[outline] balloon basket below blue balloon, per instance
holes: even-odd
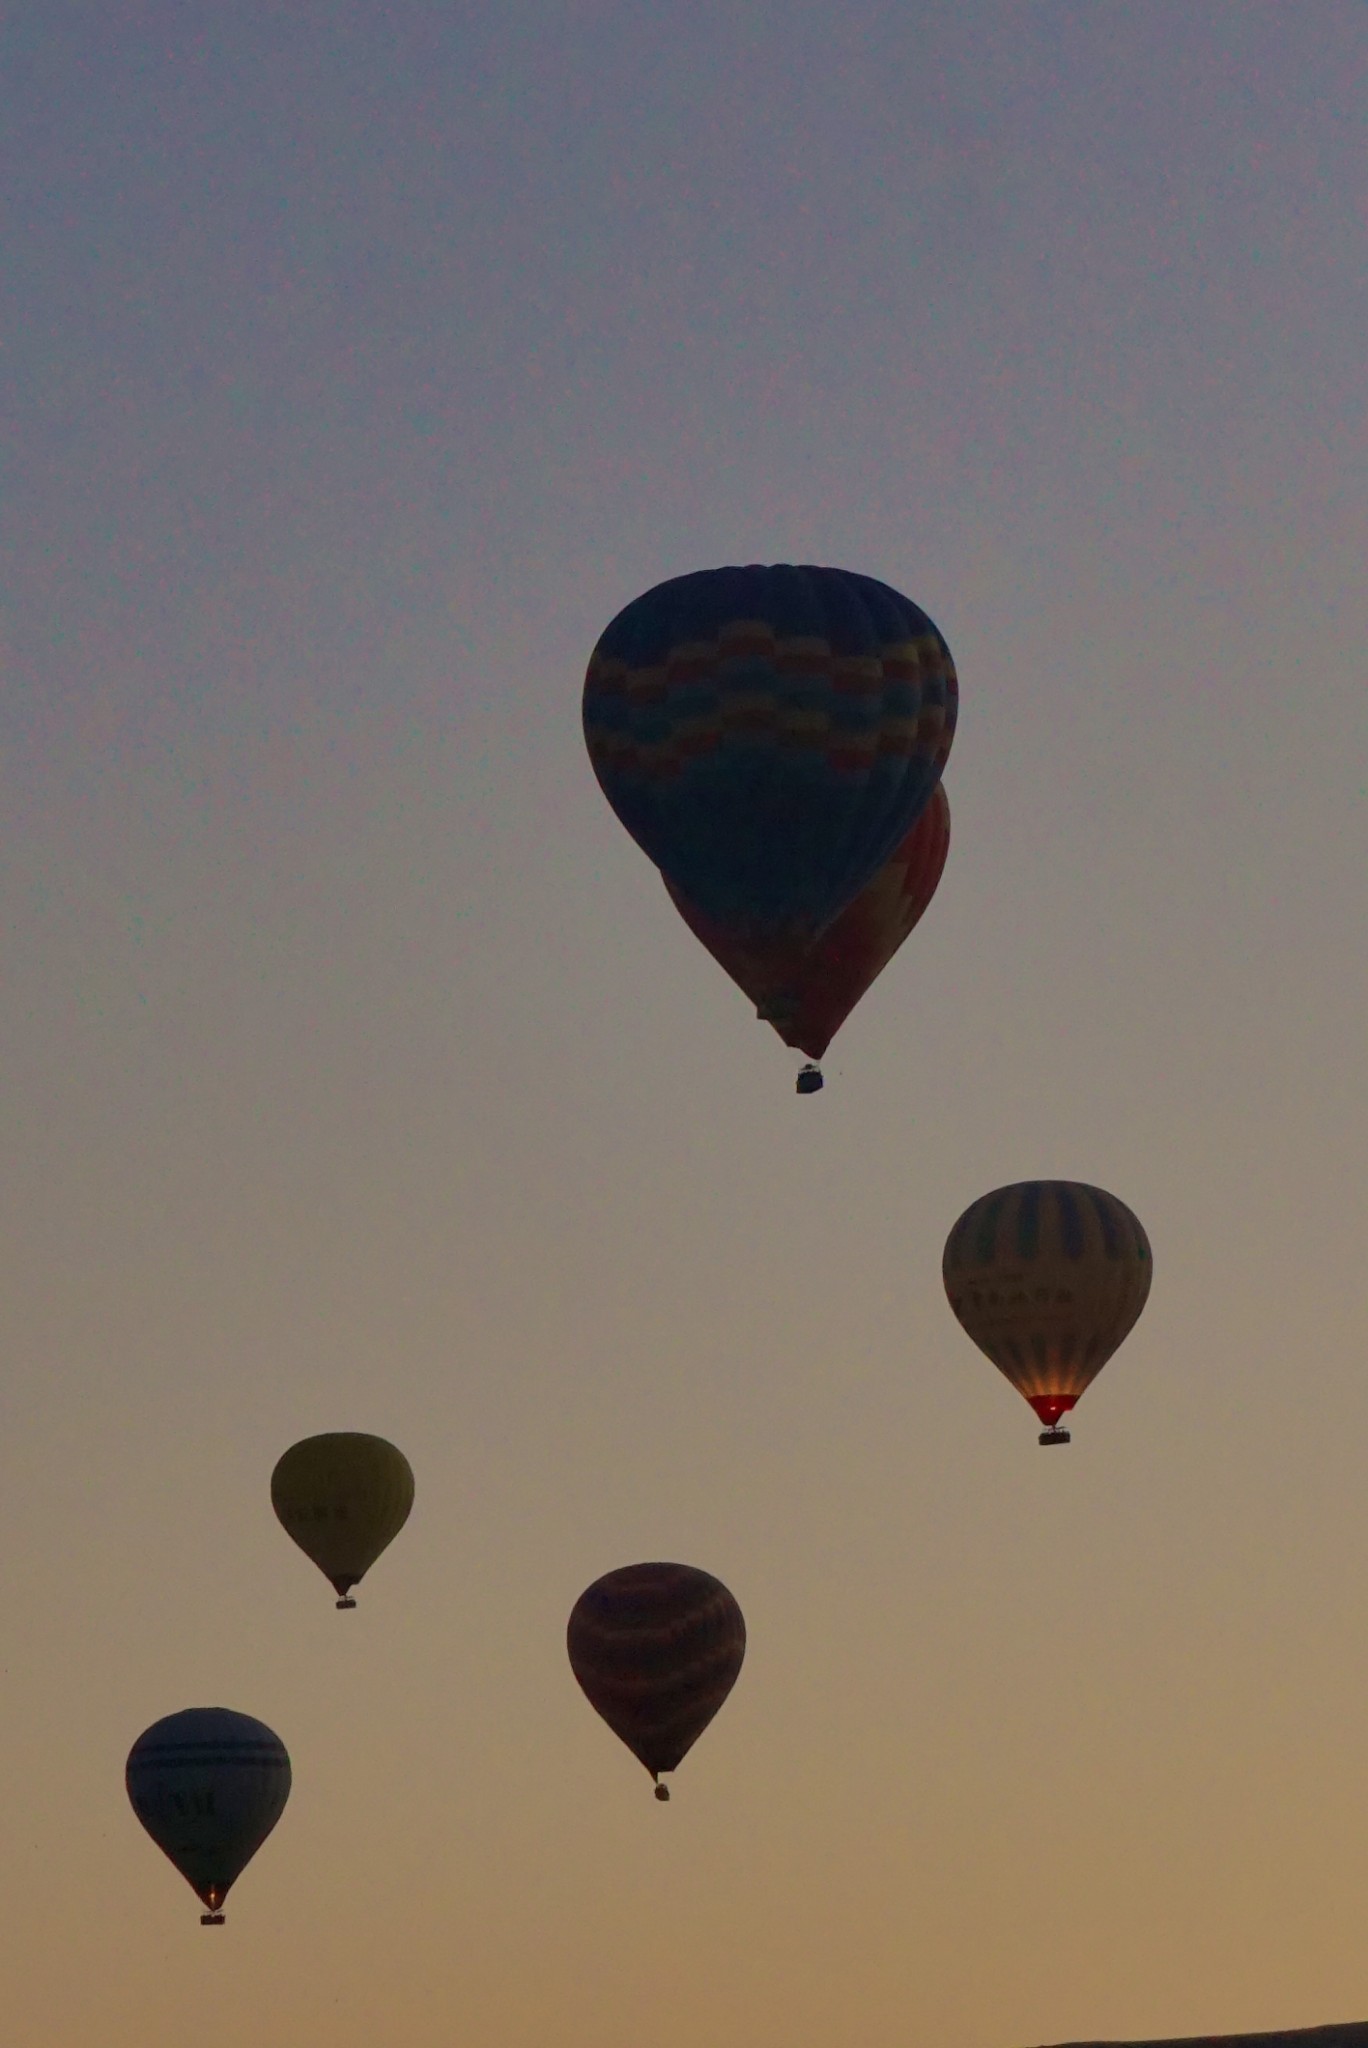
[[[808,1065],[798,1075],[796,1081],[796,1092],[801,1095],[814,1094],[824,1087],[824,1078],[819,1068],[814,1065]]]

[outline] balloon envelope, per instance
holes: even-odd
[[[737,1679],[745,1653],[745,1623],[737,1602],[723,1583],[702,1570],[671,1563],[645,1563],[613,1570],[589,1586],[574,1605],[566,1634],[572,1672],[592,1705],[654,1778],[675,1768],[717,1712]]]
[[[998,1188],[972,1204],[953,1227],[944,1251],[943,1276],[951,1306],[964,1329],[1049,1426],[1072,1407],[1135,1324],[1148,1296],[1152,1275],[1152,1252],[1143,1227],[1123,1201],[1101,1189],[1073,1181],[1033,1181]]]
[[[952,745],[959,688],[950,651],[934,623],[910,600],[872,578],[826,567],[777,565],[723,568],[670,579],[633,601],[607,626],[590,659],[583,693],[584,730],[594,769],[615,813],[642,848],[699,912],[744,938],[805,944],[817,936],[886,861],[929,800]]]
[[[396,1447],[379,1437],[362,1433],[337,1432],[318,1435],[298,1442],[279,1459],[271,1478],[272,1505],[285,1530],[331,1582],[342,1601],[406,1523],[414,1501],[414,1477],[408,1461]]]
[[[279,1820],[291,1787],[291,1766],[285,1747],[269,1727],[249,1716],[221,1708],[191,1708],[157,1721],[137,1739],[126,1762],[126,1784],[130,1801],[143,1826],[215,1916],[234,1881]]]
[[[949,851],[949,807],[943,784],[938,784],[920,817],[878,873],[840,913],[824,933],[795,959],[792,948],[767,949],[760,943],[747,944],[696,909],[668,879],[665,885],[684,921],[785,1042],[816,1060],[821,1058],[834,1035],[925,913],[938,887]]]

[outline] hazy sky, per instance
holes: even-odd
[[[1316,0],[692,5],[19,0],[4,20],[3,1147],[0,1982],[14,2048],[907,2048],[960,2048],[1283,2025],[1368,2015],[1368,1261],[1368,594],[1368,9]],[[736,560],[828,561],[892,581],[943,628],[962,675],[949,869],[926,921],[835,1042],[823,1096],[796,1098],[790,1058],[686,930],[597,789],[578,728],[584,661],[610,616],[665,575]],[[1072,1449],[1041,1458],[1030,1412],[957,1329],[939,1280],[943,1238],[969,1200],[1004,1180],[1057,1174],[1100,1182],[1136,1209],[1156,1252],[1149,1308],[1079,1412]],[[564,1618],[600,1571],[655,1556],[715,1571],[747,1613],[747,1668],[663,1807],[569,1676]],[[189,1704],[225,1704],[270,1722],[294,1758],[293,1800],[213,1933],[126,1806],[123,1759],[149,1721]],[[376,1429],[410,1454],[418,1506],[346,1618],[271,1516],[269,1470],[297,1436]]]

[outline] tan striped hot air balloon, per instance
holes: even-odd
[[[944,1250],[943,1277],[953,1311],[968,1334],[1031,1405],[1044,1425],[1039,1441],[1044,1445],[1069,1442],[1069,1431],[1059,1426],[1059,1417],[1071,1409],[1135,1324],[1149,1295],[1153,1258],[1145,1231],[1131,1210],[1115,1196],[1088,1184],[1068,1181],[1032,1181],[998,1188],[970,1205],[953,1228]]]
[[[338,1609],[355,1608],[350,1592],[406,1523],[414,1501],[414,1476],[406,1457],[393,1445],[379,1437],[362,1433],[339,1432],[316,1435],[297,1443],[279,1459],[271,1478],[271,1502],[285,1530],[335,1587]]]
[[[577,1600],[568,1623],[567,1646],[573,1674],[593,1707],[651,1774],[657,1800],[670,1798],[659,1774],[673,1771],[712,1719],[736,1682],[746,1650],[745,1624],[739,1605],[724,1584],[704,1571],[673,1563],[643,1563],[614,1570],[591,1584]]]

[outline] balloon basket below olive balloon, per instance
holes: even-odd
[[[205,1927],[225,1925],[225,1915],[221,1912],[210,1912],[200,1915],[200,1924]]]
[[[1040,1434],[1038,1441],[1042,1447],[1057,1444],[1067,1444],[1071,1442],[1071,1435],[1068,1429],[1060,1425],[1056,1425],[1043,1430]]]
[[[824,1085],[824,1078],[819,1068],[814,1065],[807,1065],[798,1075],[796,1081],[796,1092],[801,1095],[813,1094],[820,1091]]]
[[[654,1787],[654,1796],[657,1801],[668,1802],[671,1796],[669,1788],[657,1782]]]

